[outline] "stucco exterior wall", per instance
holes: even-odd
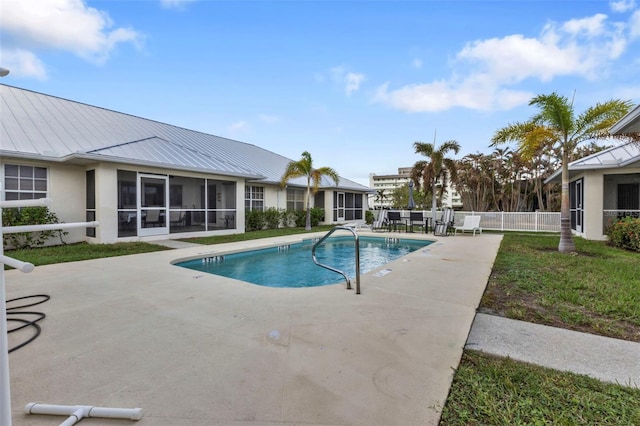
[[[603,173],[596,171],[597,172],[586,173],[581,176],[584,177],[584,184],[583,188],[584,192],[583,208],[584,214],[583,232],[582,236],[587,239],[596,240],[606,240],[606,236],[603,233],[602,219],[603,199]]]
[[[4,170],[4,164],[21,165],[47,168],[47,197],[52,199],[51,211],[55,213],[61,222],[85,222],[85,216],[86,195],[85,188],[85,167],[70,165],[8,158],[0,163],[0,169]],[[67,229],[68,234],[62,237],[65,243],[76,243],[85,240],[85,228]],[[56,236],[49,244],[59,244],[60,240]]]
[[[604,228],[603,211],[606,206],[615,206],[617,202],[616,184],[607,184],[605,176],[623,175],[632,174],[640,174],[640,167],[628,167],[624,168],[589,170],[572,177],[571,182],[584,177],[584,215],[583,232],[577,234],[587,239],[594,240],[606,240],[607,236],[604,232]]]

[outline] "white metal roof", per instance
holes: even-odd
[[[183,128],[131,115],[6,85],[0,83],[0,155],[5,155],[61,161],[84,159],[145,165],[153,165],[169,169],[198,171],[222,175],[244,177],[270,183],[278,183],[290,159],[254,145]],[[341,177],[338,188],[371,192],[370,188]],[[306,179],[290,180],[289,185],[306,187]],[[334,187],[334,181],[324,177],[321,187]]]
[[[640,143],[632,142],[627,143],[609,148],[580,159],[569,163],[569,172],[571,176],[585,170],[603,169],[618,168],[630,166],[634,166],[636,163],[640,163]],[[557,169],[550,177],[546,179],[546,183],[557,179],[561,174],[561,169]]]
[[[640,133],[640,104],[631,111],[610,128],[610,132],[613,134],[619,134]]]

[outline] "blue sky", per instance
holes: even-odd
[[[413,142],[457,140],[463,148],[458,157],[475,152],[491,153],[490,140],[495,131],[511,122],[526,120],[535,112],[527,105],[532,96],[555,91],[574,100],[577,112],[597,102],[618,98],[640,103],[640,6],[633,0],[610,1],[407,1],[131,0],[98,1],[76,0],[0,0],[0,66],[12,70],[4,83],[258,145],[296,160],[305,149],[311,153],[316,166],[332,166],[344,177],[368,185],[368,173],[389,174],[420,159],[413,151]]]

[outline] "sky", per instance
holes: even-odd
[[[498,128],[530,118],[536,111],[527,104],[535,95],[556,92],[573,100],[576,112],[614,98],[640,103],[640,5],[634,0],[537,0],[453,1],[349,0],[101,0],[0,0],[0,66],[11,71],[2,83],[257,145],[296,161],[305,150],[311,153],[315,167],[332,167],[343,177],[368,186],[370,173],[391,174],[424,158],[414,152],[415,141],[434,143],[455,140],[462,146],[456,158],[475,153],[492,153],[491,138]]]

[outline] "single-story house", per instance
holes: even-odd
[[[611,222],[625,216],[640,217],[640,142],[627,142],[580,159],[569,164],[569,180],[571,226],[574,234],[593,240],[606,240],[607,229]],[[609,131],[613,134],[633,134],[640,133],[640,106],[638,106],[614,125]],[[558,170],[548,178],[547,182],[555,181],[560,182],[562,170]]]
[[[245,211],[272,207],[282,210],[302,210],[306,188],[306,178],[293,179],[284,189],[278,184],[290,159],[254,145],[3,84],[0,84],[0,176],[2,200],[30,199],[47,197],[53,200],[51,209],[62,222],[99,221],[100,227],[73,231],[64,240],[68,242],[110,243],[114,242],[176,238],[245,232]],[[325,177],[312,201],[312,207],[324,208],[326,224],[363,220],[367,209],[367,195],[372,189],[342,177],[337,185]]]

